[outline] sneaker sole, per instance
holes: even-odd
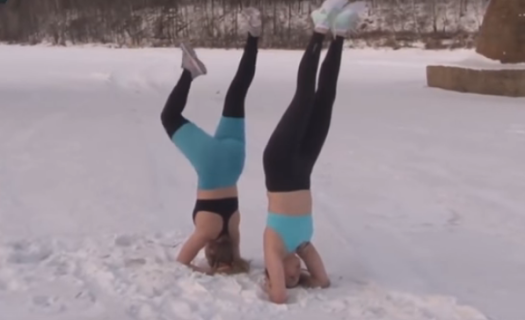
[[[316,29],[320,31],[328,31],[330,30],[330,26],[332,23],[336,18],[338,14],[332,14],[332,16],[326,14],[324,18],[317,21],[314,17],[315,12],[314,10],[311,17],[314,23],[315,29]]]
[[[262,21],[260,15],[260,11],[254,12],[256,11],[251,11],[247,12],[243,10],[241,14],[249,27],[250,28],[257,29],[261,27],[262,25]]]
[[[317,23],[316,28],[319,30],[328,31],[331,29],[330,24],[331,26],[339,14],[345,10],[350,4],[347,0],[341,0],[339,5],[334,7],[329,10],[328,11],[325,7],[326,12],[325,16],[326,15],[324,20]],[[317,11],[319,12],[319,11],[323,10],[323,6],[321,5],[322,6],[312,12],[312,14]],[[324,24],[326,23],[327,25]]]
[[[182,44],[181,42],[180,47],[183,52],[188,55],[193,66],[202,74],[207,74],[207,70],[204,64],[198,59],[194,50],[183,43]]]
[[[358,1],[358,2],[349,3],[344,9],[339,12],[338,17],[335,18],[334,22],[336,22],[340,14],[341,15],[349,15],[351,20],[359,21],[360,19],[359,15],[365,10],[368,8],[366,3],[362,1]],[[333,32],[334,31],[339,32],[349,31],[351,30],[340,29],[334,28]]]
[[[333,7],[328,10],[326,8],[324,9],[330,12],[327,16],[331,18],[332,20],[336,18],[339,13],[340,13],[351,4],[348,0],[343,0],[339,1],[334,1],[339,3],[337,5],[333,4]],[[321,7],[322,9],[322,4]]]
[[[349,0],[332,0],[330,4],[326,5],[326,4],[331,1],[326,1],[321,4],[320,8],[330,9],[335,10],[341,10],[346,6],[349,4]]]
[[[346,14],[359,16],[362,12],[366,10],[368,7],[366,3],[362,1],[357,1],[359,2],[353,2],[346,5],[343,9],[338,12],[337,16],[341,15],[342,14]],[[338,17],[334,18],[337,19],[337,18]]]
[[[353,2],[348,4],[345,8],[347,10],[349,10],[357,14],[359,14],[361,13],[368,8],[368,6],[366,2],[362,1],[356,1],[358,2]]]

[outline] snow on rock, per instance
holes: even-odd
[[[505,64],[499,61],[490,59],[483,56],[474,52],[471,56],[465,58],[456,62],[446,64],[448,65],[462,67],[471,69],[482,70],[525,70],[525,63]]]

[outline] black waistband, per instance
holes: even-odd
[[[223,227],[219,236],[221,236],[228,233],[228,227],[229,221],[231,217],[234,213],[238,211],[239,205],[238,197],[229,197],[231,198],[213,199],[197,199],[195,205],[193,212],[193,221],[198,211],[205,211],[214,213],[219,215],[223,220]]]

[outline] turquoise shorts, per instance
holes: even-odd
[[[285,215],[268,212],[267,221],[267,226],[276,232],[281,238],[288,253],[296,252],[297,249],[303,244],[311,241],[313,234],[313,219],[311,214],[299,215]]]
[[[244,167],[246,154],[245,149],[245,122],[244,118],[232,118],[222,116],[214,135],[212,136],[191,122],[187,122],[176,131],[172,137],[173,142],[190,162],[194,168],[198,176],[198,188],[204,190],[210,190],[234,186],[236,185],[243,171]]]

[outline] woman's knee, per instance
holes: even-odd
[[[167,112],[163,111],[161,114],[161,122],[167,134],[171,137],[176,133],[178,129],[188,122],[189,121],[180,114],[178,114],[174,116],[168,114]]]

